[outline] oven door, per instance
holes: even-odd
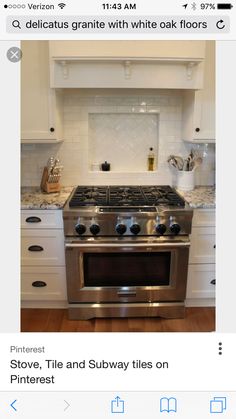
[[[185,300],[190,239],[184,237],[177,239],[159,238],[151,240],[132,241],[128,238],[111,242],[102,240],[66,242],[66,264],[68,297],[69,303],[75,303],[82,302],[91,303],[114,302],[146,302],[169,301],[181,301]]]

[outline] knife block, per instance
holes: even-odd
[[[47,167],[44,167],[44,168],[41,181],[40,187],[43,192],[49,193],[58,192],[61,190],[61,186],[59,182],[48,182],[49,176],[49,175]]]

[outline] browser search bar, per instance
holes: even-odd
[[[195,34],[203,33],[230,33],[230,18],[227,16],[201,16],[189,16],[185,17],[181,16],[118,16],[100,16],[80,16],[76,17],[72,16],[39,16],[35,17],[29,16],[8,16],[6,22],[6,29],[8,33],[78,33],[82,34],[95,33],[147,33],[151,34],[160,33],[168,33],[172,34],[177,33]]]

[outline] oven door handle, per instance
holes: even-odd
[[[176,242],[154,243],[102,243],[92,243],[87,244],[83,243],[65,243],[65,247],[69,249],[70,248],[109,248],[121,248],[125,249],[138,248],[144,248],[147,250],[152,250],[152,248],[161,248],[165,247],[169,248],[190,247],[190,241],[185,241],[181,242]]]
[[[136,297],[136,291],[118,291],[117,294],[119,297],[129,297],[131,296]]]

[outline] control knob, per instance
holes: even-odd
[[[122,235],[126,232],[127,228],[125,224],[121,222],[119,222],[116,226],[116,232],[120,235]]]
[[[181,229],[180,225],[177,223],[174,217],[170,217],[170,230],[174,235],[178,235]]]
[[[75,228],[76,232],[80,235],[84,234],[86,230],[86,227],[83,223],[79,222],[75,225]]]
[[[140,232],[141,228],[139,224],[136,222],[135,222],[130,226],[130,230],[132,234],[136,235]]]
[[[92,223],[94,224],[91,224],[90,228],[90,232],[94,235],[97,235],[100,231],[100,226],[96,223]]]
[[[156,232],[160,234],[160,235],[164,235],[164,234],[166,231],[166,225],[161,223],[159,224],[157,224],[156,227]]]

